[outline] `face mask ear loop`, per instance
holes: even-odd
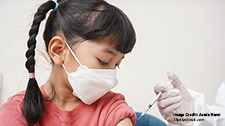
[[[75,54],[73,52],[69,45],[68,45],[66,41],[64,41],[71,53],[76,60],[79,64],[81,67],[82,65],[79,61]]]
[[[64,65],[63,63],[62,66],[67,74],[68,76],[69,74]]]

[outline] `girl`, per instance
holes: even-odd
[[[26,54],[27,59],[26,66],[29,72],[29,80],[26,91],[21,92],[8,99],[8,101],[1,107],[0,122],[0,126],[22,126],[26,125],[67,126],[71,125],[88,126],[128,126],[135,125],[136,116],[133,110],[126,103],[123,95],[112,92],[109,90],[117,85],[116,72],[115,67],[119,66],[125,54],[131,52],[136,40],[135,32],[132,25],[126,15],[118,8],[102,0],[58,0],[57,3],[52,1],[48,1],[40,6],[34,16],[33,23],[29,32],[28,47]],[[35,59],[34,61],[36,42],[36,38],[41,21],[44,20],[48,11],[51,11],[46,23],[43,35],[47,51],[52,60],[52,70],[49,78],[47,82],[39,88],[35,76]]]

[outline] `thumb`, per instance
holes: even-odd
[[[183,87],[182,83],[177,75],[171,70],[170,69],[167,73],[167,75],[170,81],[171,80],[173,81],[171,82],[173,86],[173,87],[178,89],[183,88]]]
[[[169,80],[172,80],[172,82],[171,82],[174,88],[178,88],[176,89],[180,90],[180,94],[182,97],[182,99],[187,101],[191,99],[191,97],[189,93],[185,87],[182,83],[178,76],[171,70],[170,69],[167,73]]]

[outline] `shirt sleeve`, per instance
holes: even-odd
[[[203,120],[201,121],[195,121],[193,125],[194,126],[204,126],[208,125],[219,126],[225,125],[225,92],[224,94],[225,88],[225,82],[223,82],[219,88],[216,95],[215,101],[213,105],[208,105],[206,102],[204,95],[201,93],[196,92],[192,90],[188,90],[190,93],[193,99],[200,107],[199,108],[201,109],[197,109],[196,113],[201,113],[205,114],[206,113],[210,115],[208,116],[198,116],[197,115],[196,120]],[[218,115],[219,116],[214,116],[214,114]],[[195,109],[197,108],[196,106]]]
[[[136,121],[136,115],[132,108],[128,106],[128,105],[125,101],[125,99],[123,95],[120,94],[116,95],[110,102],[112,103],[109,103],[110,107],[109,106],[105,119],[106,117],[105,125],[108,126],[115,126],[122,120],[128,117],[131,119],[133,125],[135,125]]]
[[[14,101],[11,99],[10,99],[5,103],[3,104],[0,110],[0,126],[24,126],[28,125],[24,117],[23,116],[21,109],[21,107],[22,107],[20,102]]]

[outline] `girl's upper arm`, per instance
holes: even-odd
[[[23,126],[27,125],[27,123],[24,117],[23,116],[21,109],[21,105],[19,103],[11,101],[9,101],[5,103],[1,106],[0,111],[0,126]]]
[[[133,126],[133,125],[130,118],[128,117],[120,121],[117,125],[118,126]]]

